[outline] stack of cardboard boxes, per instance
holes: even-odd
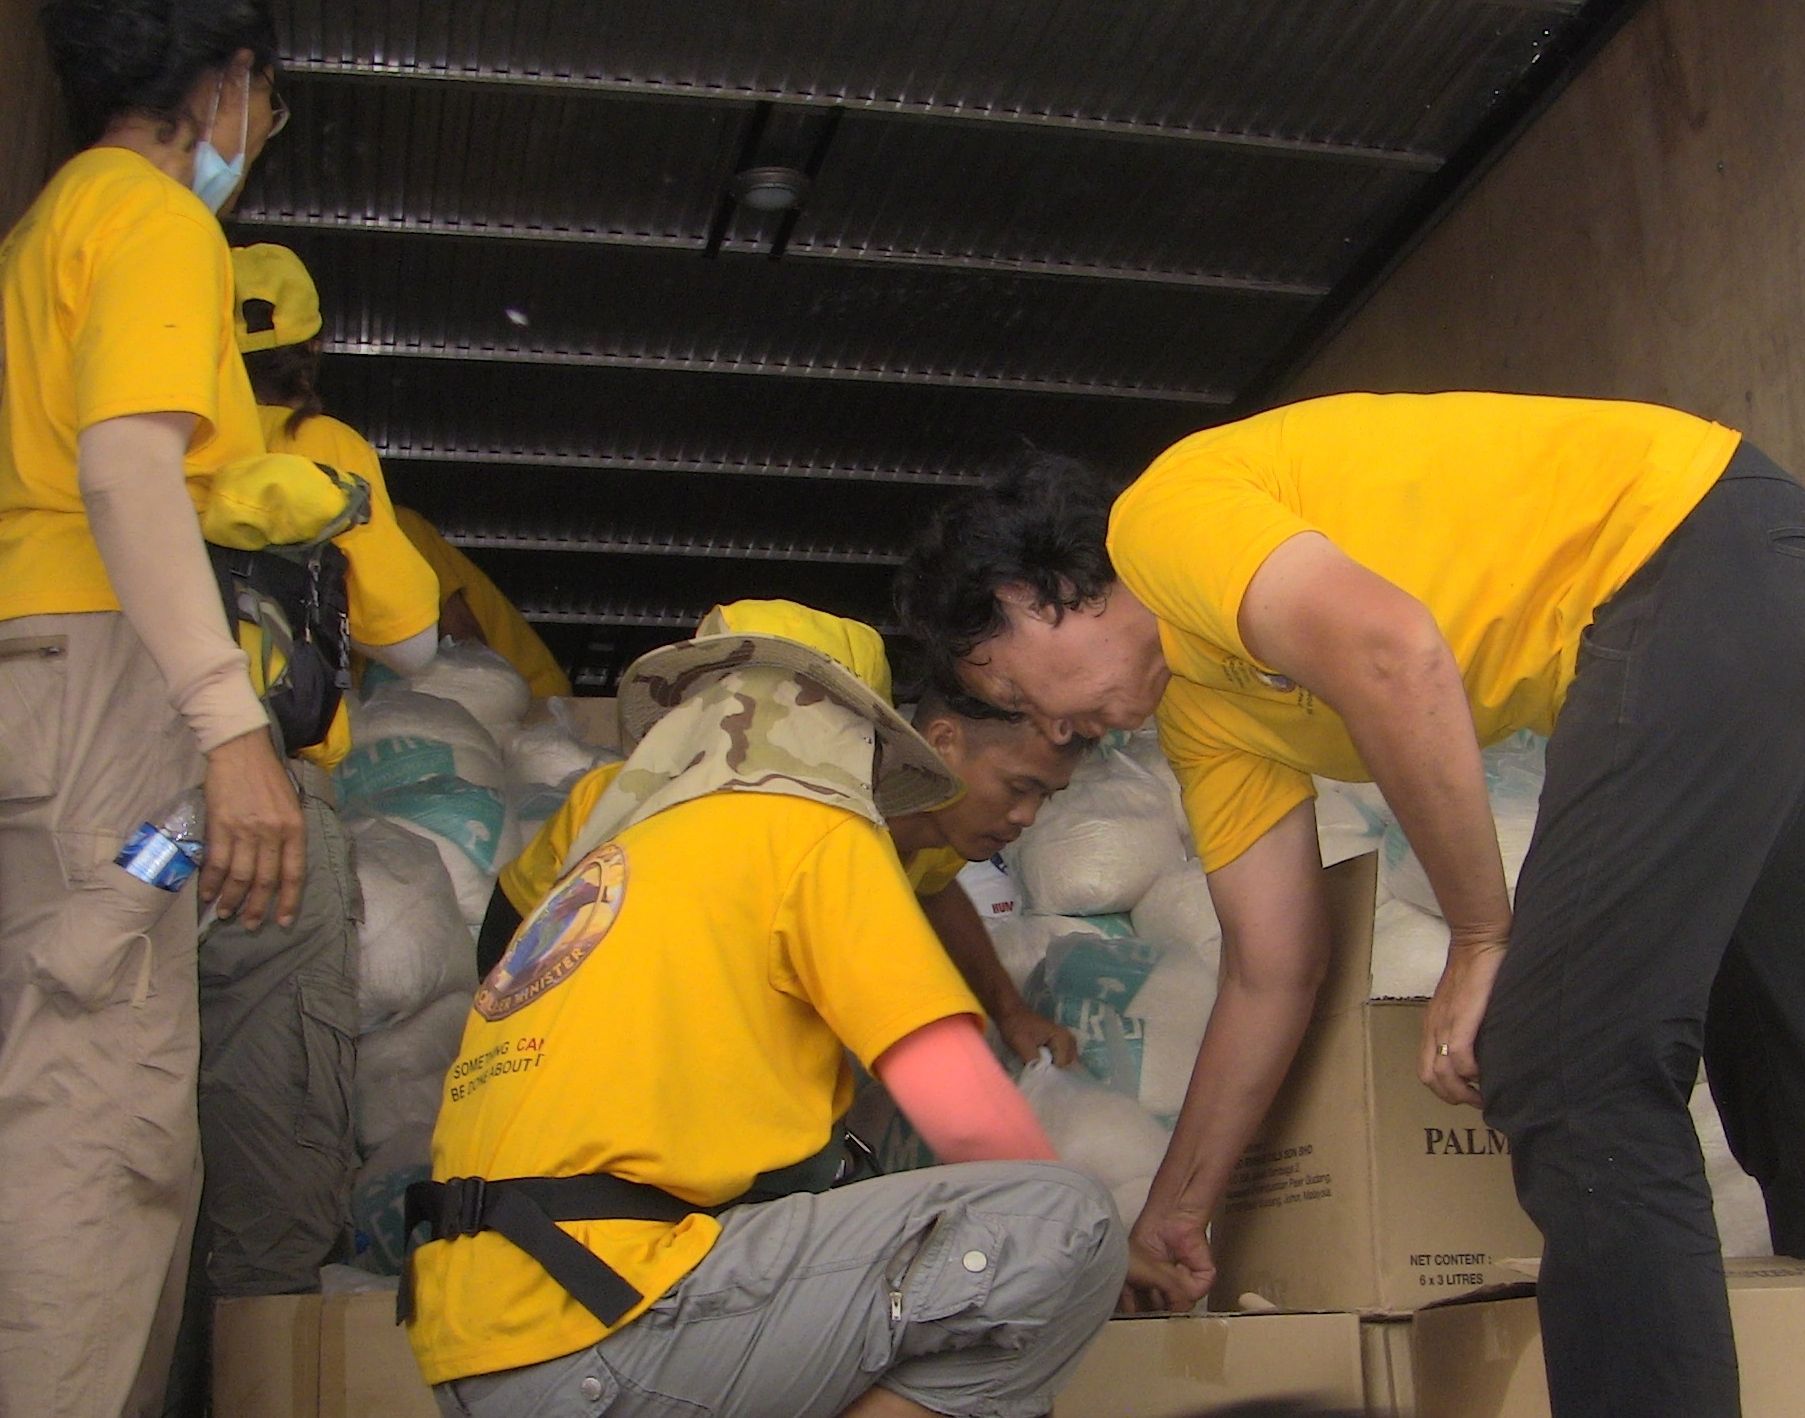
[[[1242,1160],[1211,1233],[1220,1274],[1211,1304],[1240,1313],[1109,1323],[1059,1409],[1062,1418],[1190,1418],[1231,1402],[1297,1396],[1381,1418],[1549,1418],[1533,1289],[1541,1238],[1515,1200],[1506,1139],[1486,1127],[1476,1110],[1444,1104],[1416,1081],[1423,1001],[1370,997],[1375,862],[1364,856],[1326,871],[1336,940],[1332,968],[1304,1045],[1271,1113]],[[1792,1418],[1805,1410],[1797,1380],[1796,1337],[1805,1331],[1805,1261],[1730,1261],[1731,1306],[1741,1362],[1744,1418]]]
[[[1061,1418],[1189,1418],[1237,1401],[1293,1397],[1382,1418],[1547,1418],[1535,1302],[1527,1297],[1540,1237],[1514,1200],[1507,1145],[1473,1110],[1444,1105],[1415,1080],[1423,1001],[1370,999],[1375,863],[1369,855],[1327,871],[1335,934],[1334,962],[1304,1046],[1274,1108],[1237,1170],[1212,1236],[1220,1273],[1213,1304],[1232,1313],[1116,1319],[1107,1325],[1057,1406]],[[229,1301],[220,1308],[216,1349],[216,1414],[222,1418],[429,1418],[436,1412],[393,1317],[391,1295]],[[1793,1351],[1805,1325],[1805,1263],[1772,1260],[1733,1264],[1732,1307],[1742,1364],[1745,1418],[1790,1418],[1801,1411]]]

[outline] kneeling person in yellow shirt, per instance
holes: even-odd
[[[434,1135],[434,1180],[409,1193],[409,1216],[430,1226],[412,1258],[412,1344],[448,1410],[497,1416],[563,1391],[595,1412],[666,1405],[696,1412],[794,1415],[1042,1413],[1117,1297],[1125,1266],[1119,1220],[1097,1184],[1046,1159],[1052,1149],[980,1039],[975,1001],[920,916],[883,821],[943,804],[958,786],[932,749],[872,690],[829,656],[787,639],[724,633],[655,651],[630,669],[621,692],[622,735],[633,751],[588,818],[573,867],[526,921],[477,994]],[[949,1166],[832,1189],[835,1125],[852,1096],[848,1049],[881,1079]]]
[[[1062,1067],[1077,1057],[1077,1042],[1071,1031],[1031,1010],[1004,968],[957,874],[969,862],[987,860],[1026,830],[1047,798],[1067,785],[1084,746],[1076,739],[1056,744],[1024,717],[1003,716],[971,703],[974,714],[930,687],[916,706],[913,724],[966,789],[948,805],[891,819],[887,824],[925,915],[1008,1046],[1024,1061],[1032,1061],[1044,1045]],[[621,767],[607,763],[576,782],[564,803],[514,861],[502,871],[479,936],[478,969],[486,975],[524,917],[550,893],[587,819]],[[880,635],[865,625],[790,602],[749,600],[718,607],[702,622],[699,634],[731,630],[782,635],[831,653],[887,701],[891,678]]]

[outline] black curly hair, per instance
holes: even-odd
[[[253,53],[253,72],[274,71],[279,44],[266,0],[43,0],[38,15],[58,75],[74,136],[83,147],[100,139],[114,120],[136,112],[161,120],[173,132],[183,116],[183,104],[197,80],[210,71],[224,69],[241,49]]]
[[[1014,584],[1028,587],[1037,607],[1053,607],[1057,616],[1104,596],[1117,577],[1105,545],[1109,509],[1121,487],[1085,463],[1059,455],[1036,453],[1023,457],[982,488],[949,500],[927,524],[898,574],[894,595],[905,630],[925,648],[935,682],[956,689],[952,668],[974,648],[1008,629],[998,590]]]

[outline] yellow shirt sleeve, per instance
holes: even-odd
[[[1217,870],[1235,860],[1300,803],[1316,796],[1311,776],[1274,759],[1199,738],[1188,729],[1187,707],[1195,713],[1204,706],[1183,701],[1203,698],[1194,688],[1175,681],[1163,700],[1156,718],[1161,745],[1179,782],[1184,809],[1205,872]]]
[[[563,859],[598,801],[624,765],[620,761],[601,765],[579,779],[558,811],[548,818],[520,854],[501,871],[498,882],[509,902],[523,918],[539,907],[558,880]]]
[[[76,337],[72,347],[77,431],[113,417],[174,410],[197,416],[202,422],[190,445],[204,441],[219,418],[221,311],[229,307],[231,283],[229,252],[217,227],[157,202],[153,191],[146,204],[161,210],[124,212],[94,271],[85,309],[75,313]]]
[[[1240,633],[1237,616],[1248,585],[1270,553],[1293,536],[1318,529],[1284,503],[1274,477],[1248,459],[1220,458],[1193,476],[1142,477],[1117,500],[1110,517],[1107,546],[1119,578],[1163,622],[1252,661]]]
[[[867,821],[850,816],[825,835],[797,872],[780,913],[775,987],[811,1004],[832,1031],[868,1069],[885,1050],[910,1033],[939,1019],[968,1013],[982,1018],[982,1009],[918,907],[887,834]]]
[[[395,514],[404,532],[432,567],[439,581],[441,605],[461,590],[490,647],[506,658],[523,677],[535,697],[571,696],[572,684],[536,632],[493,582],[467,557],[445,540],[433,525],[410,508],[398,507]]]

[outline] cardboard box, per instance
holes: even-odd
[[[1361,1411],[1365,1400],[1359,1319],[1349,1314],[1258,1313],[1248,1314],[1119,1318],[1108,1322],[1055,1402],[1059,1418],[1193,1418],[1223,1404],[1259,1399],[1310,1398],[1319,1404]]]
[[[592,747],[620,752],[620,742],[617,703],[615,697],[578,696],[537,699],[532,700],[523,722],[527,727],[554,718],[565,725],[578,740]]]
[[[1219,1404],[1255,1399],[1308,1396],[1323,1404],[1361,1410],[1365,1385],[1360,1321],[1348,1314],[1257,1314],[1131,1318],[1109,1321],[1055,1405],[1064,1418],[1186,1418]],[[354,1295],[268,1297],[221,1302],[216,1313],[213,1412],[216,1418],[438,1418],[434,1399],[420,1376],[403,1330],[393,1323],[393,1292]]]
[[[220,1301],[215,1316],[212,1412],[215,1418],[438,1418],[438,1408],[417,1367],[404,1330],[394,1323],[395,1299],[392,1290],[360,1294],[276,1296]]]
[[[1411,1345],[1411,1315],[1393,1315],[1363,1318],[1360,1331],[1362,1345],[1366,1411],[1368,1418],[1417,1418]]]
[[[1411,1349],[1418,1418],[1550,1418],[1536,1305],[1528,1286],[1516,1286],[1512,1297],[1462,1301],[1419,1311],[1412,1325]],[[1731,1313],[1738,1348],[1744,1418],[1795,1418],[1805,1407],[1801,1389],[1800,1339],[1805,1333],[1805,1262],[1780,1258],[1726,1261]]]
[[[1504,1262],[1540,1254],[1540,1235],[1516,1202],[1505,1138],[1486,1127],[1477,1110],[1444,1104],[1416,1080],[1416,1061],[1424,1004],[1415,1000],[1369,1000],[1376,861],[1369,854],[1325,870],[1333,921],[1334,955],[1310,1029],[1275,1104],[1233,1175],[1212,1232],[1219,1273],[1216,1296],[1231,1305],[1250,1293],[1287,1310],[1346,1309],[1364,1313],[1398,1312],[1517,1277]]]

